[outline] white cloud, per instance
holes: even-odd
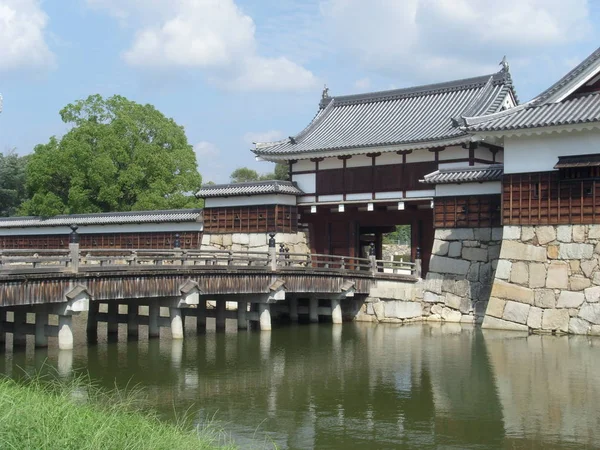
[[[244,134],[243,140],[246,144],[251,145],[254,143],[263,143],[276,141],[281,140],[284,136],[284,132],[277,130],[270,130],[263,132],[249,132]]]
[[[284,56],[266,58],[259,53],[255,32],[255,24],[252,18],[241,10],[233,0],[154,0],[147,5],[139,0],[88,0],[88,4],[96,8],[103,7],[116,17],[134,22],[140,19],[133,12],[142,9],[147,16],[156,13],[156,19],[140,25],[130,48],[123,53],[124,60],[131,66],[162,70],[185,69],[204,69],[209,80],[215,84],[228,89],[263,91],[276,91],[306,89],[316,86],[316,77],[308,70]],[[169,9],[160,9],[167,4]]]
[[[45,40],[44,31],[48,22],[48,18],[41,8],[38,0],[0,0],[0,71],[9,71],[23,68],[36,69],[47,69],[55,66],[55,56],[50,50]]]
[[[354,82],[354,88],[360,91],[365,91],[369,89],[371,85],[370,79],[367,77],[359,79]]]
[[[418,78],[446,78],[448,74],[456,76],[471,76],[490,70],[497,70],[497,64],[505,53],[512,62],[544,50],[550,51],[571,42],[584,38],[590,31],[588,0],[507,0],[500,2],[496,0],[414,0],[365,2],[361,0],[322,0],[321,11],[326,20],[334,43],[359,61],[363,66],[375,71],[412,76]]]
[[[219,147],[213,143],[205,141],[202,141],[194,145],[194,151],[195,151],[198,164],[198,169],[203,178],[203,182],[213,181],[218,183],[227,181],[228,176],[225,172],[225,166],[221,158],[221,151]]]

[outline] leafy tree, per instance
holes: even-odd
[[[289,168],[287,164],[285,163],[277,163],[274,170],[274,179],[281,180],[289,180]]]
[[[12,149],[4,154],[0,152],[0,216],[5,217],[15,214],[18,207],[26,198],[26,174],[25,169],[27,160],[27,156],[18,156]]]
[[[230,183],[237,183],[257,181],[276,180],[289,180],[288,166],[284,163],[277,163],[273,172],[260,175],[257,171],[245,167],[239,168],[233,171],[230,176]]]
[[[47,144],[41,144],[36,146],[27,166],[27,189],[31,198],[22,205],[21,213],[50,216],[62,213],[84,213],[195,207],[200,204],[192,194],[201,184],[201,180],[192,146],[188,144],[183,128],[150,105],[140,105],[121,96],[115,96],[105,99],[99,95],[92,96],[68,105],[59,112],[63,121],[73,127],[60,139],[52,137]]]

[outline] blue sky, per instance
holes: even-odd
[[[248,166],[267,173],[273,165],[254,161],[251,141],[269,141],[298,133],[315,115],[324,83],[328,84],[331,96],[403,87],[495,72],[502,57],[507,55],[520,100],[526,102],[599,47],[600,1],[591,0],[317,0],[0,0],[0,91],[4,98],[4,109],[0,117],[0,151],[15,148],[19,154],[32,153],[34,146],[68,130],[57,114],[64,105],[97,92],[107,97],[116,93],[141,103],[150,103],[185,127],[189,142],[194,146],[204,181],[227,182],[229,174],[237,167]]]

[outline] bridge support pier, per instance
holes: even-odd
[[[224,331],[226,322],[226,299],[216,300],[216,331]]]
[[[96,343],[98,334],[98,323],[99,303],[94,301],[89,301],[89,307],[86,327],[86,331],[88,343]]]
[[[171,327],[172,339],[184,339],[184,332],[183,317],[181,308],[171,307],[169,309],[170,313]]]
[[[26,334],[25,332],[27,316],[24,308],[19,308],[13,311],[13,347],[24,347],[26,344]]]
[[[258,306],[259,317],[260,331],[271,331],[271,323],[270,304],[266,303],[259,303]]]
[[[113,335],[118,333],[118,316],[119,306],[118,301],[114,300],[113,301],[109,301],[107,305],[108,309],[107,318],[107,333]]]
[[[160,336],[159,320],[160,316],[160,305],[157,299],[152,299],[150,302],[148,310],[149,310],[149,314],[148,337],[151,338],[156,338]]]
[[[318,312],[318,298],[312,296],[309,300],[309,321],[312,323],[316,323],[319,321]]]
[[[59,315],[58,336],[58,346],[60,350],[69,350],[73,349],[74,342],[72,330],[72,316],[68,315]]]
[[[48,347],[48,341],[46,333],[46,328],[48,324],[48,313],[45,305],[39,305],[35,314],[35,347]]]
[[[297,323],[298,321],[298,299],[296,298],[290,298],[288,302],[289,310],[289,317],[291,322],[293,323]]]
[[[247,302],[245,301],[239,301],[237,304],[237,308],[238,329],[247,329],[248,327],[247,314]]]
[[[332,323],[335,324],[342,324],[342,314],[341,310],[340,301],[339,299],[332,299],[331,302],[331,311]]]
[[[138,325],[139,327],[139,308],[138,304],[133,302],[129,302],[127,306],[127,333],[128,337],[137,337],[139,334]]]
[[[0,311],[0,347],[5,343],[6,335],[3,323],[6,321],[6,311],[3,307]]]
[[[201,334],[206,332],[206,300],[200,298],[197,308],[196,322],[197,330],[197,334]]]

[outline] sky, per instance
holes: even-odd
[[[0,122],[0,151],[15,149],[18,154],[31,153],[36,145],[67,132],[69,127],[60,121],[59,110],[69,103],[96,93],[106,96],[118,94],[140,103],[149,103],[184,127],[190,144],[194,147],[203,181],[228,182],[231,171],[244,165],[264,173],[272,171],[272,163],[254,161],[251,143],[276,140],[299,133],[315,115],[325,83],[333,96],[405,87],[493,73],[500,69],[498,64],[506,54],[520,102],[530,100],[595,50],[600,45],[600,0],[152,0],[0,0],[0,92],[4,98]]]

